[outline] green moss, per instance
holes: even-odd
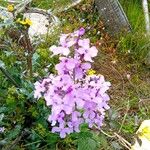
[[[59,11],[59,9],[60,9],[66,6],[70,3],[71,3],[71,0],[42,0],[36,1],[38,0],[33,0],[32,2],[32,6],[44,9],[53,9],[51,10],[56,9]]]
[[[0,6],[7,7],[8,4],[9,3],[4,0],[0,0]]]
[[[144,32],[138,32],[140,31],[134,32],[134,31],[124,36],[121,36],[118,44],[118,51],[122,52],[127,55],[134,60],[141,62],[144,62],[144,59],[148,53],[150,49],[150,41],[149,37],[146,36]]]
[[[128,18],[133,30],[136,31],[144,31],[145,29],[145,24],[143,11],[142,6],[142,2],[138,0],[129,0],[131,1],[124,0],[120,0],[120,1],[125,12]]]

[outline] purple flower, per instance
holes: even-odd
[[[89,70],[91,68],[91,64],[87,63],[85,63],[79,64],[79,62],[76,66],[75,71],[74,69],[75,78],[77,79],[79,79],[84,78],[82,77],[86,74],[87,70]]]
[[[75,112],[72,112],[72,121],[74,122],[78,121],[78,120],[81,115],[81,113],[77,111],[73,111]]]
[[[68,127],[71,129],[72,133],[73,131],[78,132],[80,132],[80,129],[79,128],[81,123],[83,123],[83,121],[84,120],[80,119],[77,121],[68,122]]]
[[[59,72],[57,73],[61,75],[62,74],[69,74],[71,71],[73,74],[73,69],[75,69],[76,65],[79,63],[78,60],[71,58],[67,58],[61,57],[60,59],[60,63],[55,66],[55,69]]]
[[[82,39],[84,40],[79,40],[78,45],[79,43],[80,48],[78,49],[78,53],[82,55],[84,55],[84,59],[85,61],[94,62],[92,61],[92,57],[98,56],[97,55],[98,51],[95,46],[90,47],[90,40],[88,39]]]
[[[42,85],[43,84],[37,81],[34,85],[36,90],[35,90],[34,94],[34,98],[35,98],[39,99],[42,95],[42,91],[43,93],[45,91],[45,87]]]
[[[76,31],[73,33],[72,32],[72,36],[79,37],[83,35],[84,35],[85,31],[85,29],[84,28],[80,28],[80,29]]]
[[[58,47],[54,45],[50,49],[53,53],[53,55],[59,55],[60,62],[55,66],[57,73],[56,75],[50,74],[49,77],[35,83],[34,97],[38,99],[41,97],[44,97],[47,106],[51,109],[51,113],[48,118],[48,122],[49,121],[53,127],[51,132],[55,133],[59,133],[61,138],[65,138],[69,134],[76,132],[80,132],[80,125],[86,122],[91,129],[94,125],[101,129],[105,115],[105,111],[109,109],[108,100],[109,102],[110,98],[107,92],[111,84],[105,81],[104,76],[100,75],[87,75],[87,71],[91,68],[91,64],[93,58],[97,55],[98,51],[95,46],[90,46],[90,39],[81,39],[81,37],[86,31],[82,28],[72,33],[66,34],[61,35]]]
[[[52,133],[59,132],[60,133],[60,137],[63,138],[65,138],[67,134],[69,134],[73,131],[69,129],[70,128],[64,127],[64,124],[60,124],[60,126],[58,127],[53,127],[52,129]]]
[[[5,129],[4,127],[0,127],[0,133],[2,133],[6,130]]]
[[[81,36],[85,34],[85,29],[84,28],[80,28],[79,31],[79,36]]]
[[[69,48],[75,44],[76,42],[76,38],[71,36],[70,34],[62,34],[60,37],[60,44],[62,47],[66,47]]]

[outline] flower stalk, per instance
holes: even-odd
[[[82,28],[79,30],[69,34],[65,34],[61,35],[60,39],[59,46],[53,45],[50,49],[53,53],[53,55],[60,55],[60,61],[55,67],[57,74],[51,74],[46,78],[41,81],[36,81],[35,86],[34,97],[38,99],[44,97],[47,106],[51,109],[51,113],[48,118],[48,120],[51,124],[52,128],[51,133],[59,133],[61,138],[65,138],[69,134],[76,132],[80,132],[80,125],[84,123],[88,124],[89,128],[92,128],[95,124],[99,130],[103,123],[105,116],[105,111],[109,109],[108,102],[110,98],[106,91],[110,88],[110,83],[105,81],[104,77],[101,75],[96,75],[94,71],[89,69],[91,68],[92,59],[97,55],[98,51],[95,46],[90,46],[90,39],[82,39],[82,36],[86,31]],[[90,71],[90,75],[89,73],[88,69]]]

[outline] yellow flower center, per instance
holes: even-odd
[[[140,136],[143,137],[147,138],[150,142],[150,126],[145,126],[147,127],[143,128]]]
[[[95,70],[91,69],[87,71],[87,74],[89,75],[93,75],[97,72]]]
[[[13,12],[14,10],[14,5],[13,4],[9,4],[7,7],[7,9],[9,12]]]

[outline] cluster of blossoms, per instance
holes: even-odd
[[[52,126],[52,132],[55,133],[55,132],[60,133],[60,137],[63,138],[68,134],[75,132],[80,132],[80,125],[83,123],[87,123],[90,128],[94,127],[101,128],[105,114],[105,110],[109,109],[108,102],[110,98],[106,92],[110,88],[110,83],[105,81],[104,77],[101,75],[94,75],[95,72],[91,70],[91,62],[93,62],[92,58],[97,56],[98,51],[95,46],[90,46],[90,39],[81,39],[81,36],[86,32],[82,27],[80,30],[73,32],[75,33],[65,34],[61,35],[60,39],[59,46],[53,46],[49,49],[53,52],[53,55],[59,55],[60,61],[55,67],[57,71],[57,75],[50,74],[49,77],[35,83],[35,88],[34,97],[38,99],[41,97],[44,97],[47,106],[49,106],[51,110],[51,114],[49,115],[48,120]]]

